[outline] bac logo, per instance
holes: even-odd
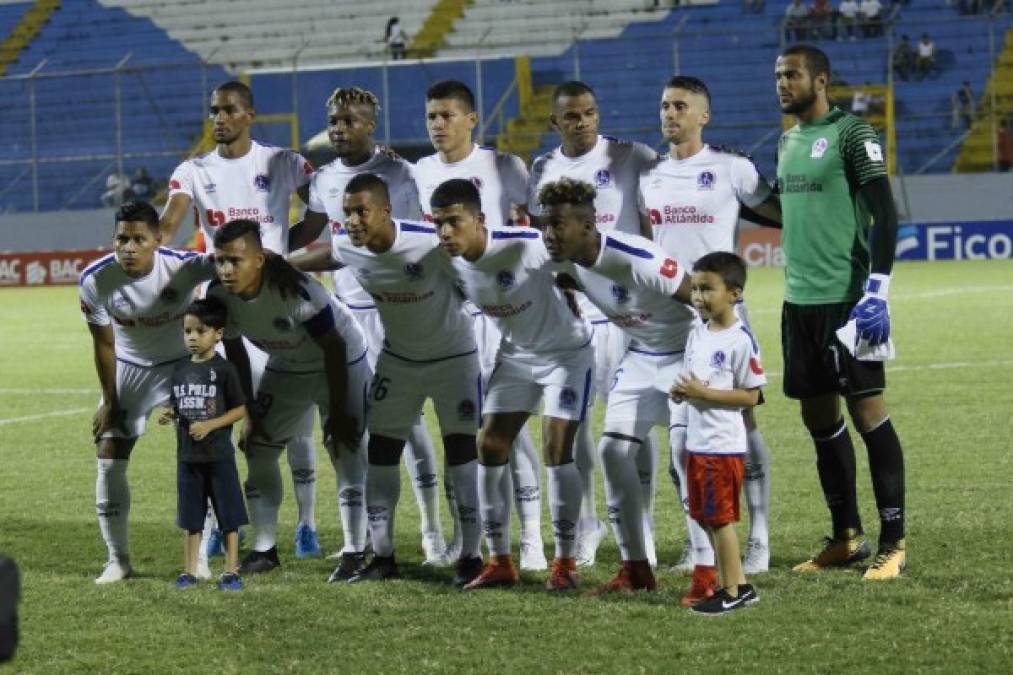
[[[749,364],[750,370],[756,375],[764,375],[764,370],[757,357],[751,356]]]
[[[678,266],[677,262],[670,258],[666,258],[664,261],[660,270],[660,274],[668,278],[675,278],[678,273]]]
[[[181,189],[181,185],[179,181],[174,179],[169,180],[169,185],[170,189],[176,190]]]
[[[649,209],[649,215],[650,221],[652,225],[662,225],[662,217],[660,211],[652,208],[653,209]]]

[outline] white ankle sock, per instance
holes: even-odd
[[[253,532],[252,550],[262,552],[266,551],[276,546],[278,515],[283,495],[283,487],[279,463],[281,449],[260,445],[253,445],[247,454],[248,473],[245,488],[247,504]]]
[[[647,559],[642,522],[642,490],[636,466],[635,453],[645,450],[637,444],[627,441],[606,436],[601,439],[600,444],[605,481],[609,518],[623,561]]]
[[[331,462],[336,474],[336,485],[338,509],[342,527],[344,543],[342,553],[361,553],[365,550],[368,527],[366,510],[367,454],[366,444],[364,440],[354,453],[343,447],[337,460],[331,455]]]
[[[474,557],[479,555],[479,551],[481,535],[481,525],[479,519],[478,477],[478,464],[475,459],[465,463],[448,468],[448,473],[452,474],[455,487],[457,509],[460,516],[462,539],[460,555],[464,557]]]
[[[555,542],[555,558],[574,558],[576,550],[576,525],[580,512],[581,486],[580,475],[573,461],[566,464],[546,467],[549,478],[549,492],[550,512]]]
[[[370,533],[374,552],[377,556],[388,557],[394,554],[394,533],[396,509],[400,493],[400,471],[398,465],[382,465],[370,464],[367,473],[366,500]]]
[[[128,459],[110,459],[98,458],[97,463],[96,496],[96,511],[102,536],[106,544],[110,561],[129,557],[128,536],[128,520],[131,502],[131,495],[127,477]]]
[[[768,530],[768,523],[770,500],[769,450],[759,429],[753,429],[747,433],[748,449],[745,466],[744,487],[749,514],[749,539],[756,539],[767,545],[769,537]]]
[[[596,468],[598,452],[591,434],[590,415],[579,425],[574,441],[574,460],[581,478],[582,494],[578,532],[584,532],[597,527],[596,498]]]
[[[316,491],[316,447],[312,436],[300,436],[291,438],[287,444],[287,459],[291,472],[295,497],[298,509],[298,521],[300,525],[305,525],[314,530],[316,529],[315,513]]]
[[[478,464],[479,500],[483,527],[485,534],[487,546],[491,555],[506,555],[510,553],[510,520],[511,498],[509,485],[509,469],[508,465],[490,466]]]
[[[510,460],[510,469],[515,501],[520,521],[521,536],[540,534],[541,509],[540,464],[537,451],[531,439],[527,424],[524,425],[514,442]]]

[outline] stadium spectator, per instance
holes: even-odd
[[[975,105],[973,91],[969,81],[964,81],[961,85],[951,96],[951,127],[954,129],[960,128],[962,122],[966,123],[966,127],[969,128],[973,121],[975,113]]]
[[[1004,118],[1000,120],[997,135],[998,164],[1000,172],[1009,172],[1013,161],[1013,132],[1010,131],[1008,119]]]
[[[812,36],[817,39],[833,39],[835,35],[835,28],[833,22],[834,10],[830,0],[813,0],[809,16],[810,16],[811,32]]]
[[[936,46],[927,33],[922,35],[916,51],[915,72],[919,79],[924,78],[929,72],[935,68]]]
[[[901,79],[907,81],[911,75],[914,65],[915,54],[907,35],[903,35],[900,42],[894,49],[892,56],[892,68]]]
[[[837,12],[837,18],[838,24],[836,32],[838,39],[843,39],[845,30],[849,40],[855,40],[855,28],[858,18],[859,5],[856,0],[841,0]]]
[[[870,96],[863,88],[856,88],[853,94],[851,106],[851,112],[860,117],[864,117],[868,114],[870,101]]]
[[[881,15],[882,7],[880,0],[862,0],[859,7],[859,11],[862,27],[863,37],[877,37],[882,35],[882,19]]]
[[[148,200],[152,196],[154,181],[143,166],[138,168],[130,182],[130,190],[132,199]]]
[[[101,199],[103,206],[113,208],[120,206],[126,200],[128,191],[130,188],[130,180],[126,175],[114,170],[107,178],[106,183],[106,191],[102,194]]]
[[[384,41],[392,60],[400,60],[405,58],[407,49],[408,36],[402,27],[399,18],[395,16],[389,19],[385,31]]]
[[[743,5],[743,10],[747,13],[763,13],[765,9],[765,0],[744,0]]]
[[[808,38],[809,24],[809,9],[799,0],[793,0],[792,4],[788,5],[785,12],[784,29],[785,37],[793,30],[796,40],[804,40]]]

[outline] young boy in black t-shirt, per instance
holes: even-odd
[[[249,523],[235,461],[235,452],[231,437],[231,426],[246,416],[245,398],[234,366],[216,353],[215,348],[222,337],[228,310],[216,298],[194,301],[186,310],[183,319],[184,340],[192,357],[177,366],[172,377],[170,406],[159,419],[160,424],[177,423],[177,476],[178,500],[177,523],[185,532],[185,568],[176,581],[177,589],[195,586],[198,555],[207,504],[210,499],[225,537],[226,549],[226,569],[216,584],[220,590],[239,590],[243,587],[238,572],[238,528]]]

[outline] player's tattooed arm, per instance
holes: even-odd
[[[768,198],[756,206],[750,207],[744,204],[741,205],[741,214],[742,218],[756,224],[767,227],[771,227],[780,229],[782,226],[782,215],[779,195],[775,194],[771,194]]]
[[[303,220],[297,223],[290,228],[288,232],[288,246],[290,251],[295,251],[308,245],[316,240],[324,230],[328,223],[328,218],[326,214],[308,209],[305,213]]]
[[[183,218],[189,213],[192,201],[188,195],[178,192],[169,197],[163,210],[159,223],[159,228],[164,245],[171,246],[172,242],[175,237]]]
[[[88,327],[92,337],[95,367],[102,392],[102,403],[94,415],[92,426],[93,437],[97,440],[107,431],[122,425],[125,411],[120,410],[116,388],[116,369],[115,340],[112,325],[98,325],[89,323]]]
[[[324,368],[328,384],[330,405],[329,407],[328,428],[324,429],[325,443],[336,458],[344,449],[355,453],[362,433],[360,428],[364,421],[346,413],[347,407],[348,376],[347,353],[346,344],[334,328],[324,333],[313,337],[314,341],[320,346],[324,353]]]

